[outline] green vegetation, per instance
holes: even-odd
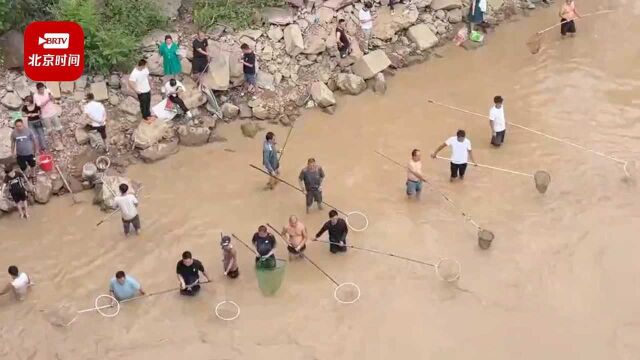
[[[34,20],[47,20],[51,19],[51,12],[58,0],[0,0],[0,35],[7,30],[14,29],[22,30],[29,23]]]
[[[194,9],[194,22],[200,29],[208,29],[216,25],[224,25],[233,27],[235,29],[242,29],[250,27],[256,11],[264,7],[281,6],[285,4],[284,0],[197,0]]]

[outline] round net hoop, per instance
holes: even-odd
[[[361,295],[360,287],[356,284],[351,282],[346,282],[348,283],[343,283],[337,286],[334,291],[334,296],[335,300],[341,304],[352,304],[358,301]],[[355,294],[353,298],[348,300],[341,298],[338,294],[341,289],[350,289]]]
[[[461,267],[460,263],[456,260],[448,258],[441,258],[435,266],[435,271],[438,277],[442,280],[448,282],[454,282],[460,279],[461,273]]]
[[[104,317],[110,318],[114,317],[118,315],[120,310],[120,303],[113,297],[109,295],[104,294],[97,296],[94,303],[95,309],[98,313]],[[110,300],[110,305],[99,305],[101,299],[106,299]],[[113,308],[115,307],[115,312],[111,313],[103,311],[102,309]]]
[[[216,305],[214,312],[217,317],[222,320],[227,321],[231,321],[237,319],[240,315],[240,308],[238,304],[233,301],[229,300],[224,300]],[[222,306],[229,304],[233,306],[236,310],[234,315],[232,316],[223,316],[221,308]]]
[[[478,242],[479,246],[483,249],[488,249],[491,245],[492,241],[494,240],[495,236],[491,231],[484,229],[480,229],[478,232]]]
[[[365,231],[368,227],[369,225],[369,221],[365,214],[361,212],[357,211],[352,211],[348,213],[347,212],[346,222],[349,227],[350,228],[354,231],[359,232]],[[349,220],[350,217],[354,216],[355,215],[362,217],[364,221],[364,225],[360,227],[355,227]],[[355,219],[352,219],[352,222],[355,222]]]
[[[538,170],[534,175],[534,180],[536,188],[537,189],[539,193],[543,194],[546,192],[551,181],[551,177],[549,173],[545,171],[541,170]]]

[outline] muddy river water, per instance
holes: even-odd
[[[427,104],[428,97],[486,114],[496,93],[504,96],[507,120],[556,135],[626,160],[638,158],[640,146],[640,69],[637,65],[640,45],[635,36],[640,30],[640,3],[632,1],[580,1],[582,13],[611,6],[619,12],[579,22],[577,38],[561,40],[556,32],[549,34],[539,55],[530,56],[524,44],[529,35],[556,22],[557,6],[504,25],[488,37],[487,45],[472,52],[453,47],[441,49],[443,56],[390,77],[387,96],[366,95],[339,98],[340,107],[333,116],[310,110],[297,123],[282,163],[282,177],[294,181],[310,155],[326,169],[325,200],[346,211],[360,210],[370,218],[369,230],[349,235],[350,244],[389,251],[431,262],[441,257],[455,258],[462,264],[461,291],[437,279],[432,268],[362,252],[332,255],[324,244],[309,244],[307,254],[339,282],[355,281],[363,291],[359,303],[342,306],[333,300],[333,285],[306,261],[289,263],[284,285],[275,297],[263,297],[258,290],[250,253],[239,244],[241,278],[233,281],[223,278],[218,232],[234,233],[248,241],[258,225],[267,222],[282,226],[290,214],[298,214],[314,234],[326,218],[326,211],[305,215],[302,195],[282,185],[270,193],[261,189],[267,179],[247,165],[261,163],[261,138],[243,139],[236,124],[221,127],[229,142],[200,148],[182,148],[177,155],[155,164],[133,166],[127,175],[145,184],[140,208],[144,231],[140,237],[124,239],[117,218],[96,229],[95,224],[104,215],[90,204],[90,194],[83,194],[84,204],[72,206],[68,196],[32,210],[32,219],[25,224],[14,214],[0,220],[0,265],[17,264],[37,281],[26,301],[17,304],[8,296],[0,298],[0,358],[7,359],[350,359],[640,359],[640,261],[638,187],[623,182],[620,164],[509,126],[506,145],[498,150],[490,148],[488,121]],[[89,312],[67,328],[53,327],[45,313],[67,302],[78,308],[91,307],[96,296],[107,291],[109,278],[120,268],[138,279],[148,292],[176,287],[175,264],[183,250],[191,250],[212,275],[214,283],[205,286],[197,298],[181,298],[175,292],[123,305],[120,315],[110,320]],[[552,184],[545,196],[537,193],[530,178],[471,167],[464,183],[448,183],[448,163],[427,158],[427,154],[459,128],[465,128],[479,162],[531,173],[542,168],[552,173]],[[413,147],[424,150],[424,171],[434,184],[497,236],[490,250],[479,250],[474,229],[434,191],[426,191],[420,202],[405,200],[404,171],[373,153],[377,149],[405,163]],[[213,306],[226,298],[241,305],[242,315],[233,322],[222,322],[213,315]],[[288,129],[273,127],[282,142]]]

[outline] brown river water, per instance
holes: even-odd
[[[346,255],[331,255],[325,244],[310,244],[306,254],[339,282],[355,281],[363,292],[356,305],[340,305],[333,298],[334,285],[306,261],[290,262],[283,286],[275,297],[263,297],[257,288],[252,255],[238,243],[241,277],[230,281],[222,276],[219,232],[234,233],[248,242],[258,225],[267,222],[282,227],[290,214],[298,214],[314,234],[326,219],[326,211],[305,215],[302,195],[282,185],[270,193],[261,189],[267,179],[247,164],[261,164],[261,138],[242,138],[237,123],[220,129],[230,142],[199,148],[182,148],[177,155],[153,165],[136,165],[127,174],[145,184],[140,210],[145,232],[138,238],[124,239],[116,217],[97,229],[94,224],[105,215],[90,205],[90,193],[83,194],[84,204],[72,206],[69,196],[32,209],[32,219],[25,224],[14,214],[0,220],[0,265],[16,264],[36,281],[26,301],[17,304],[10,296],[0,297],[0,359],[293,359],[640,359],[640,263],[638,187],[622,181],[622,167],[614,162],[516,128],[507,128],[507,144],[499,150],[490,148],[488,121],[427,104],[428,97],[486,114],[496,93],[504,96],[507,120],[556,135],[626,160],[638,159],[640,139],[640,69],[637,65],[640,3],[632,1],[590,1],[577,4],[584,13],[610,6],[619,12],[578,22],[578,37],[561,41],[556,30],[547,35],[541,53],[530,56],[524,44],[529,35],[556,22],[557,6],[502,26],[488,37],[487,45],[473,52],[450,46],[441,50],[443,56],[390,77],[387,96],[366,95],[339,98],[340,108],[333,117],[313,110],[297,121],[282,164],[282,177],[294,181],[309,156],[314,156],[326,171],[325,200],[345,211],[360,210],[369,216],[370,228],[361,233],[350,232],[349,243],[430,261],[443,257],[458,259],[463,269],[457,288],[439,280],[432,268],[350,249]],[[206,285],[196,299],[171,293],[124,304],[118,317],[107,319],[95,313],[82,314],[69,328],[53,327],[45,314],[68,302],[78,309],[92,307],[96,296],[107,292],[109,279],[120,269],[137,278],[148,292],[176,287],[175,264],[183,250],[191,250],[212,275],[214,283]],[[448,183],[448,163],[427,158],[427,154],[459,128],[466,128],[478,162],[531,173],[542,168],[552,173],[552,185],[544,196],[537,193],[530,178],[470,167],[465,183]],[[475,229],[434,191],[426,191],[420,202],[406,200],[404,193],[405,172],[373,152],[378,149],[405,164],[413,147],[423,149],[424,171],[434,184],[497,236],[489,250],[478,249]],[[214,305],[227,298],[239,304],[243,312],[236,321],[224,322],[213,315]],[[282,144],[288,129],[273,127]],[[286,258],[282,243],[277,253]]]

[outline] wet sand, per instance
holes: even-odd
[[[578,23],[578,37],[561,41],[557,32],[547,35],[542,52],[531,57],[523,44],[530,35],[556,21],[557,7],[535,12],[535,16],[501,26],[482,49],[468,52],[451,46],[441,50],[444,56],[391,77],[386,97],[367,93],[357,97],[342,97],[335,116],[309,111],[297,122],[282,165],[282,177],[293,182],[309,156],[314,156],[326,171],[325,200],[345,211],[358,210],[367,214],[371,223],[367,232],[349,234],[350,243],[429,261],[448,256],[462,263],[461,291],[437,279],[432,268],[357,251],[332,256],[326,244],[309,244],[307,254],[339,282],[353,281],[363,289],[359,303],[341,306],[332,299],[333,285],[306,261],[289,263],[284,285],[274,298],[261,296],[253,271],[251,253],[238,243],[241,277],[234,281],[223,278],[218,232],[235,233],[247,242],[259,224],[269,222],[280,228],[291,214],[298,214],[314,235],[326,218],[326,211],[304,215],[303,195],[282,185],[272,192],[261,191],[267,179],[247,164],[260,164],[261,138],[242,138],[237,124],[222,127],[221,132],[230,142],[199,148],[182,148],[178,154],[157,164],[133,166],[127,175],[144,183],[141,211],[144,233],[138,238],[123,239],[118,218],[96,228],[103,214],[90,204],[90,193],[83,194],[84,204],[72,206],[71,198],[55,199],[49,206],[33,208],[29,226],[20,228],[17,213],[0,219],[0,264],[16,264],[38,282],[26,301],[17,305],[6,296],[0,299],[0,358],[13,359],[231,359],[379,359],[640,359],[640,267],[635,255],[640,251],[637,188],[621,181],[623,173],[619,164],[514,128],[507,128],[507,144],[499,150],[490,148],[488,121],[428,105],[428,97],[485,114],[495,94],[504,96],[507,120],[551,133],[624,159],[638,159],[640,69],[635,65],[640,47],[634,36],[640,29],[640,4],[610,1],[620,12]],[[96,296],[107,292],[109,279],[120,268],[138,279],[150,292],[176,287],[175,264],[183,250],[191,250],[213,276],[214,284],[206,285],[196,299],[167,294],[123,305],[120,316],[112,319],[84,313],[70,328],[55,328],[47,322],[43,312],[69,302],[80,308],[91,307]],[[542,168],[552,173],[552,185],[544,196],[537,193],[531,179],[471,167],[464,183],[448,183],[448,163],[427,159],[427,154],[459,128],[466,129],[479,162],[531,173]],[[430,180],[497,237],[489,251],[479,250],[474,229],[434,191],[426,191],[420,203],[404,199],[405,172],[373,153],[376,149],[404,163],[413,147],[423,149],[424,170]],[[213,315],[213,306],[226,298],[238,302],[243,312],[235,322],[222,322]],[[583,13],[604,5],[593,0],[578,3]],[[283,142],[288,129],[269,126]],[[281,242],[277,254],[287,256]]]

